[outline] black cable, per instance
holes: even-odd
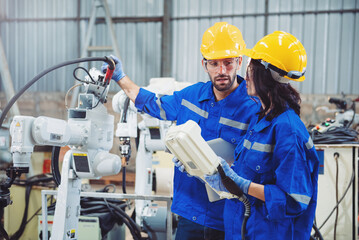
[[[220,175],[222,183],[229,192],[237,196],[238,196],[239,200],[240,201],[244,204],[245,208],[244,217],[242,224],[241,231],[241,240],[245,240],[246,226],[247,221],[250,215],[251,209],[250,203],[248,199],[243,192],[238,186],[231,178],[226,175],[221,165],[218,165],[217,169]]]
[[[27,226],[28,221],[27,216],[28,218],[28,212],[30,197],[30,195],[33,185],[35,185],[41,182],[50,181],[52,181],[52,177],[46,177],[48,176],[42,177],[38,177],[44,175],[36,175],[34,176],[29,178],[26,182],[25,187],[26,185],[25,196],[25,207],[23,217],[20,226],[16,232],[10,237],[10,240],[16,240],[20,238],[25,230],[26,224]]]
[[[104,199],[103,199],[112,216],[115,217],[116,216],[114,212],[111,207],[110,207],[108,202],[107,201],[105,197]]]
[[[117,206],[113,204],[108,204],[112,207],[118,212],[121,216],[122,217],[128,221],[130,226],[133,227],[133,234],[132,234],[135,238],[136,235],[138,237],[134,239],[141,239],[141,232],[140,228],[133,219],[128,216],[122,209],[117,207]],[[125,223],[127,222],[125,221],[124,221]],[[132,231],[130,232],[132,233]]]
[[[121,122],[123,123],[127,123],[127,112],[129,107],[130,101],[129,97],[127,97],[124,103],[124,107],[121,118]]]
[[[126,166],[123,166],[122,169],[122,189],[124,194],[128,193],[126,191]]]
[[[0,126],[2,126],[4,120],[8,112],[12,106],[24,92],[42,77],[48,73],[59,68],[77,63],[93,61],[104,61],[108,63],[110,67],[114,68],[115,67],[113,61],[108,59],[107,57],[90,57],[86,58],[81,58],[64,62],[56,65],[45,70],[36,76],[29,82],[15,95],[12,98],[4,108],[0,118]]]
[[[141,238],[141,237],[140,233],[136,232],[136,231],[133,227],[128,221],[127,219],[122,219],[125,224],[128,228],[130,230],[131,234],[132,235],[134,240],[140,240]],[[117,211],[115,212],[118,217],[120,218],[124,217],[119,213],[121,212],[117,212]]]
[[[151,228],[152,227],[148,225],[145,219],[143,221],[144,226],[147,231],[148,233],[149,231],[150,239],[153,240],[157,240],[157,237],[155,231]]]
[[[338,222],[339,208],[338,202],[339,200],[338,191],[339,191],[338,189],[339,185],[338,187],[339,170],[339,165],[338,161],[339,153],[335,152],[334,155],[334,156],[336,163],[336,203],[338,206],[336,210],[336,214],[334,226],[334,240],[336,240],[337,220]]]
[[[109,192],[109,187],[111,186],[113,188],[112,193],[115,193],[116,189],[116,188],[115,184],[109,184],[105,186],[100,192]]]
[[[10,240],[10,239],[7,233],[3,227],[2,225],[0,228],[0,233],[4,239],[9,240]]]
[[[128,97],[127,97],[124,103],[124,107],[122,112],[120,122],[123,123],[127,123],[127,114],[130,102],[130,98]],[[126,194],[126,166],[123,166],[122,169],[122,189],[124,194]],[[130,151],[128,155],[126,158],[126,163],[128,162],[130,154]]]
[[[19,239],[22,235],[28,222],[32,219],[28,220],[27,221],[28,209],[29,205],[30,195],[32,188],[33,185],[38,185],[42,183],[43,182],[49,182],[53,180],[53,178],[46,175],[36,175],[31,177],[27,180],[22,180],[14,181],[14,184],[27,187],[26,188],[25,195],[25,207],[23,217],[20,225],[17,231],[11,236],[10,240],[15,239]]]
[[[354,176],[355,172],[353,168],[351,179],[345,191],[344,192],[343,196],[341,197],[338,203],[332,210],[331,212],[318,229],[320,230],[326,223],[329,219],[333,213],[337,208],[344,198],[349,190],[354,180]]]
[[[96,108],[101,101],[102,98],[106,90],[106,87],[105,87],[100,96],[96,104],[93,108]]]
[[[313,228],[315,232],[314,235],[310,236],[310,239],[313,240],[319,239],[320,240],[324,240],[323,237],[320,232],[315,223],[313,223]]]
[[[358,132],[353,129],[348,128],[344,127],[336,127],[335,126],[328,128],[327,132],[320,132],[316,130],[308,130],[315,145],[316,144],[354,144],[352,143],[358,144]]]
[[[127,206],[127,204],[123,204],[119,206],[113,203],[109,200],[106,205],[106,203],[102,200],[104,199],[94,198],[82,198],[81,201],[81,208],[88,208],[88,206],[92,205],[96,206],[89,210],[96,210],[96,207],[102,206],[99,208],[103,210],[103,206],[110,207],[111,207],[113,212],[117,217],[123,221],[129,229],[134,239],[141,239],[141,232],[140,228],[135,221],[126,214],[124,210],[121,209],[126,206]],[[88,213],[90,211],[88,211],[81,209],[81,213],[83,211]]]
[[[61,148],[57,146],[53,146],[52,149],[51,162],[51,166],[53,177],[54,180],[57,186],[59,186],[61,182],[61,175],[59,169],[59,156],[60,150]]]
[[[78,81],[84,83],[88,83],[88,82],[81,79],[76,76],[76,71],[80,69],[86,72],[86,73],[89,77],[91,79],[92,83],[96,83],[95,81],[90,74],[86,68],[82,67],[78,67],[74,69],[73,73],[73,77]]]
[[[127,206],[127,203],[124,201],[116,199],[108,199],[89,197],[81,197],[81,214],[105,213],[109,213],[117,219],[122,223],[126,225],[130,231],[134,239],[142,239],[141,234],[141,229],[133,219],[126,214],[124,210]],[[111,186],[114,188],[113,191],[114,192],[117,186],[110,184],[101,189],[96,192],[109,192],[109,187]]]
[[[28,224],[42,209],[42,207],[39,208],[38,208],[36,212],[30,217],[28,219],[26,222],[26,224]],[[48,201],[50,198],[50,197],[46,200]]]

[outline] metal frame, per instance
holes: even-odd
[[[167,215],[166,224],[167,230],[166,235],[166,239],[171,240],[172,238],[172,214],[171,210],[172,198],[171,196],[151,195],[147,195],[125,194],[110,193],[92,192],[81,192],[80,195],[82,197],[89,197],[106,198],[127,199],[148,200],[161,201],[165,201],[167,205]],[[41,190],[42,206],[42,220],[43,224],[42,227],[43,235],[43,239],[48,239],[47,232],[48,234],[47,217],[47,195],[58,195],[56,190]]]
[[[245,17],[252,17],[269,16],[292,15],[315,14],[330,14],[337,13],[341,14],[346,13],[358,13],[359,9],[339,9],[335,10],[317,10],[295,11],[269,12],[254,13],[232,14],[209,15],[193,16],[188,16],[170,17],[169,19],[170,21],[177,20],[202,19],[222,18]],[[91,19],[88,17],[74,17],[52,18],[8,18],[0,18],[1,22],[24,22],[35,21],[33,22],[42,21],[74,21],[85,20],[89,21]],[[112,17],[112,23],[121,23],[152,22],[163,22],[164,16],[154,16],[150,17],[144,16],[137,17]],[[98,17],[95,23],[103,23],[107,20],[103,17]],[[171,6],[165,7],[167,8]]]

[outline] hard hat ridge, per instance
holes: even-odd
[[[218,59],[240,57],[240,50],[244,49],[246,46],[241,33],[238,28],[226,22],[217,22],[211,27],[207,29],[203,35],[201,47],[201,52],[204,58],[209,59]]]

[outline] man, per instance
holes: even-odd
[[[176,120],[178,125],[182,124],[189,120],[197,121],[202,130],[202,136],[206,141],[219,138],[235,144],[241,141],[247,129],[251,117],[257,112],[259,107],[247,94],[245,82],[242,77],[235,75],[242,65],[242,58],[238,52],[246,46],[238,28],[225,22],[219,22],[205,31],[202,39],[201,52],[203,56],[202,64],[210,79],[207,83],[199,82],[173,94],[157,98],[155,94],[139,87],[126,76],[122,69],[122,63],[115,58],[116,66],[113,78],[135,104],[136,108],[162,120]],[[209,202],[204,183],[194,177],[190,177],[185,173],[176,168],[174,178],[174,194],[171,210],[180,216],[176,235],[176,239],[224,239],[223,212],[224,200]],[[105,63],[103,69],[107,68]]]

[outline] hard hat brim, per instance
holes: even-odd
[[[240,51],[217,51],[212,53],[208,53],[202,56],[205,56],[203,57],[209,60],[219,59],[230,58],[234,58],[239,57],[241,56],[239,52]]]
[[[303,76],[297,79],[290,78],[286,76],[283,76],[286,78],[293,81],[300,82],[304,81],[305,80],[305,76],[303,74]]]

